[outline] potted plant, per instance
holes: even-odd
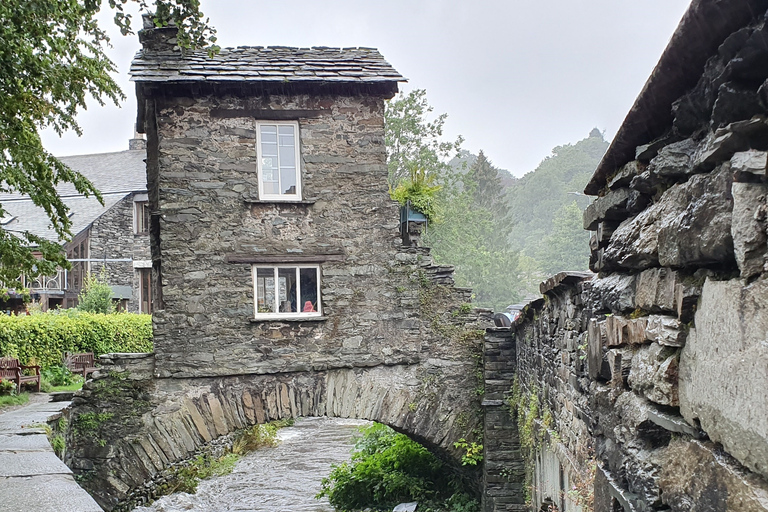
[[[401,219],[408,221],[433,221],[436,216],[436,207],[435,196],[442,186],[434,184],[435,179],[435,175],[428,175],[424,168],[415,166],[410,169],[410,177],[401,181],[395,189],[390,192],[391,197],[399,203],[405,214],[401,213]],[[413,215],[414,211],[423,215],[423,219],[420,219],[418,215]]]

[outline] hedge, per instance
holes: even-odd
[[[0,356],[10,356],[18,358],[22,364],[29,364],[33,362],[44,368],[61,364],[63,352],[92,352],[96,355],[115,352],[149,352],[153,350],[151,315],[126,313],[118,314],[105,314],[81,312],[73,310],[18,316],[0,315]]]

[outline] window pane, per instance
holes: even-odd
[[[269,181],[271,182],[264,182],[263,186],[264,190],[264,194],[279,194],[279,189],[278,182],[274,181]]]
[[[275,313],[275,290],[274,269],[270,268],[259,268],[257,271],[257,309],[258,313]]]
[[[282,194],[290,195],[294,195],[297,193],[296,188],[296,174],[295,169],[291,168],[285,168],[280,170],[281,184]]]
[[[292,125],[280,125],[279,128],[279,133],[281,137],[281,141],[282,141],[284,137],[289,137],[293,138],[294,136],[294,126]]]
[[[310,312],[319,312],[318,302],[317,281],[317,268],[302,268],[300,271],[301,312],[307,313]]]
[[[295,152],[293,146],[281,146],[279,149],[279,164],[281,168],[288,167],[295,168]]]
[[[262,142],[266,142],[277,143],[277,125],[260,125],[260,133]]]
[[[277,144],[271,143],[262,143],[261,147],[262,149],[262,157],[275,157],[278,153],[278,148]],[[274,163],[275,167],[277,163],[275,159]]]
[[[296,279],[297,275],[296,268],[278,268],[280,307],[279,312],[296,312],[296,300],[297,286]]]

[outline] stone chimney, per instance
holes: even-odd
[[[180,53],[182,49],[178,46],[177,35],[178,29],[176,25],[172,23],[165,27],[156,27],[151,14],[145,14],[142,16],[143,22],[143,29],[138,32],[140,42],[145,52],[164,53],[170,53],[168,52]]]
[[[134,132],[134,137],[131,139],[129,139],[129,150],[146,150],[147,145],[146,143],[146,139],[144,138],[144,134],[140,134],[135,127]]]

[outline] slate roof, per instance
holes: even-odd
[[[80,172],[88,178],[102,194],[105,205],[101,205],[94,197],[86,198],[78,193],[70,183],[60,184],[55,188],[70,209],[72,225],[71,231],[75,236],[86,229],[97,219],[125,197],[135,192],[143,192],[147,191],[146,178],[146,150],[131,150],[120,152],[63,157],[59,159],[73,169]],[[13,231],[28,231],[51,241],[58,242],[56,234],[50,227],[50,221],[43,210],[33,204],[27,196],[5,193],[0,195],[0,202],[7,213],[7,218],[16,217],[11,221],[1,226],[5,229]]]
[[[130,73],[132,81],[143,82],[234,81],[284,82],[294,83],[299,82],[374,83],[407,81],[384,58],[375,48],[344,48],[322,47],[302,48],[275,46],[263,47],[248,47],[226,48],[211,58],[205,51],[196,51],[181,55],[177,53],[139,51],[132,62]]]

